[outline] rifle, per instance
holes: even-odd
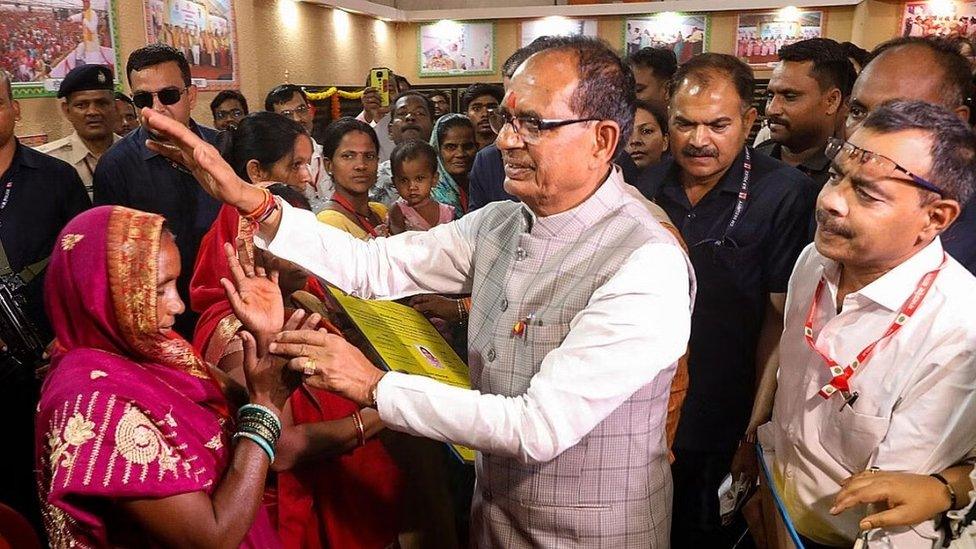
[[[25,367],[31,372],[42,363],[42,357],[46,346],[41,335],[26,313],[26,300],[25,291],[27,284],[43,271],[48,262],[48,258],[29,266],[18,273],[13,272],[1,242],[0,244],[0,339],[6,346],[6,351],[0,351],[0,379],[4,379],[19,370],[22,375]]]

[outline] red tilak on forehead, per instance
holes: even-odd
[[[506,107],[510,110],[514,110],[516,101],[517,94],[514,91],[509,93],[507,100],[505,101]]]

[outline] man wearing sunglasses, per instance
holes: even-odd
[[[760,428],[760,437],[771,461],[778,489],[807,547],[849,547],[860,537],[871,547],[930,548],[939,537],[932,520],[888,530],[854,501],[834,507],[834,498],[849,477],[867,471],[897,471],[930,476],[968,459],[976,446],[976,279],[943,250],[940,235],[958,219],[962,205],[976,189],[976,145],[970,128],[947,109],[920,101],[895,101],[876,106],[847,141],[832,139],[827,148],[832,175],[818,197],[816,215],[818,226],[814,244],[802,252],[790,281],[785,324],[780,346],[780,366],[771,422]],[[942,476],[923,479],[919,487],[942,493],[943,510],[963,508],[967,490],[956,492]]]
[[[689,355],[690,384],[674,444],[675,505],[672,547],[731,547],[736,533],[722,527],[717,491],[729,469],[741,439],[755,435],[746,432],[758,374],[775,355],[776,339],[782,326],[782,307],[792,265],[807,241],[814,197],[813,182],[800,172],[744,145],[757,113],[752,104],[754,85],[752,70],[740,60],[728,55],[708,53],[695,57],[680,67],[675,75],[670,102],[669,140],[672,157],[646,171],[644,185],[637,187],[663,207],[682,234],[695,269],[699,289],[693,315]]]
[[[311,137],[314,128],[315,108],[308,100],[302,88],[293,84],[282,84],[270,90],[265,100],[265,111],[274,112],[291,119],[305,127]],[[318,213],[324,209],[334,192],[334,183],[326,170],[322,154],[324,148],[312,137],[313,152],[309,166],[309,171],[312,177],[310,185],[306,186],[305,195],[309,200],[313,213]]]
[[[175,234],[182,261],[182,272],[176,284],[182,298],[188,303],[188,287],[200,240],[210,227],[217,214],[219,203],[202,191],[191,173],[183,166],[148,149],[145,144],[148,139],[159,139],[143,124],[131,132],[102,156],[95,171],[94,182],[94,202],[98,205],[119,205],[163,215]],[[134,104],[142,117],[142,109],[147,108],[170,118],[189,128],[206,141],[213,143],[218,133],[214,130],[200,125],[190,118],[197,98],[197,89],[191,82],[189,65],[181,52],[165,44],[151,44],[132,52],[127,62],[126,70]],[[191,336],[197,317],[189,310],[178,318],[175,328],[184,337]]]

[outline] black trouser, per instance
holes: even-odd
[[[18,367],[15,371],[9,372],[0,379],[0,415],[4,422],[4,448],[0,453],[0,469],[3,473],[3,480],[0,480],[0,502],[9,505],[28,519],[39,533],[43,531],[40,515],[40,509],[36,491],[37,482],[34,471],[34,419],[38,398],[39,383],[35,379],[33,373],[24,367]]]
[[[672,514],[671,543],[672,549],[727,548],[732,547],[736,540],[736,533],[722,526],[719,511],[718,489],[729,471],[734,452],[705,452],[684,450],[674,447],[675,461],[672,466],[672,472],[674,487],[674,498]]]

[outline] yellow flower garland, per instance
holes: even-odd
[[[363,95],[364,91],[349,92],[340,90],[334,86],[321,92],[311,92],[305,91],[306,97],[312,101],[319,101],[327,99],[337,94],[344,99],[361,99]]]

